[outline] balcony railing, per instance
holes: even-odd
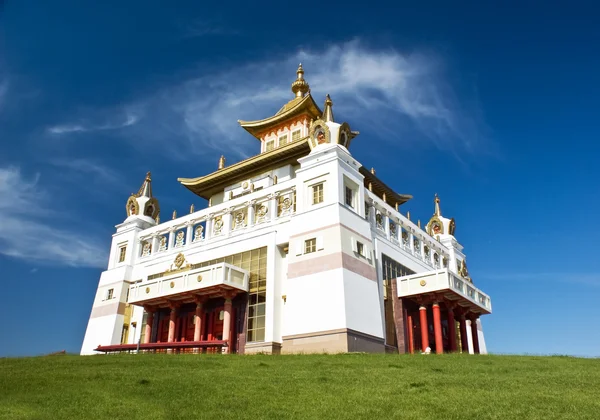
[[[457,295],[482,309],[487,313],[491,313],[492,309],[491,300],[489,296],[464,279],[462,279],[447,269],[443,269],[401,277],[397,279],[398,285],[398,297],[404,297],[418,295],[436,292],[452,292]]]
[[[185,249],[204,245],[209,241],[217,240],[240,234],[257,225],[287,221],[296,211],[295,180],[289,180],[254,192],[198,211],[160,224],[147,229],[140,233],[138,257],[142,261],[146,258],[162,253],[180,252]]]
[[[128,303],[137,304],[189,292],[194,292],[197,294],[202,294],[203,290],[208,289],[212,290],[216,287],[223,287],[229,289],[235,289],[248,292],[249,273],[246,271],[226,263],[219,263],[209,266],[200,268],[188,267],[174,271],[173,274],[167,274],[159,278],[140,282],[130,286],[129,293]]]
[[[449,260],[449,254],[446,247],[391,206],[386,203],[370,191],[364,190],[370,200],[372,200],[373,210],[369,211],[371,225],[378,236],[385,238],[397,247],[396,248],[422,261],[431,267],[440,266],[439,260]],[[425,252],[425,247],[429,248],[429,253]],[[435,261],[435,255],[438,255],[438,262]]]

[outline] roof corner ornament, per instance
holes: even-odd
[[[329,94],[327,94],[326,97],[323,116],[323,120],[326,122],[334,122],[334,118],[332,108],[333,103],[331,99]]]
[[[434,199],[435,206],[435,210],[434,215],[439,216],[441,216],[440,205],[440,199],[437,193],[436,192]]]
[[[218,169],[223,169],[225,166],[225,159],[224,155],[221,155],[221,156],[218,163]]]

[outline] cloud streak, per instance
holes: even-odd
[[[50,198],[38,185],[39,177],[35,177],[29,180],[25,179],[18,168],[13,167],[0,168],[0,231],[0,253],[12,257],[34,261],[77,267],[106,267],[107,254],[104,246],[96,241],[88,234],[82,234],[82,229],[60,227],[59,222],[60,218],[52,207],[52,202]]]
[[[113,120],[99,124],[85,122],[69,123],[52,126],[47,128],[47,133],[54,135],[64,135],[78,133],[84,133],[96,131],[115,130],[133,126],[140,121],[141,116],[131,111],[125,111],[124,116],[120,115],[111,119]]]
[[[485,143],[483,122],[477,118],[478,110],[469,110],[462,105],[455,92],[444,80],[442,67],[435,57],[419,54],[403,54],[394,50],[372,50],[355,41],[318,50],[305,49],[277,60],[267,60],[247,63],[219,72],[212,72],[170,87],[143,101],[148,118],[135,128],[144,130],[144,138],[159,140],[166,135],[197,152],[206,148],[220,150],[224,143],[241,157],[256,149],[251,138],[237,125],[237,119],[247,120],[264,118],[273,114],[285,103],[293,98],[290,88],[298,63],[302,62],[314,97],[319,104],[327,92],[332,95],[336,115],[343,115],[353,128],[378,136],[390,143],[411,142],[401,133],[413,133],[416,141],[426,140],[441,149],[477,153]]]
[[[246,120],[261,119],[275,114],[280,107],[294,97],[290,89],[298,63],[302,61],[314,99],[321,105],[326,93],[332,94],[336,118],[348,121],[353,129],[361,131],[361,138],[382,142],[388,146],[428,144],[455,155],[486,153],[490,143],[485,134],[486,128],[478,110],[467,107],[446,80],[441,62],[436,56],[417,53],[405,54],[392,49],[385,50],[368,48],[358,40],[319,49],[301,49],[291,54],[229,66],[226,70],[214,68],[194,78],[166,87],[129,105],[128,109],[134,109],[143,114],[144,118],[128,118],[125,123],[102,125],[76,123],[50,127],[49,132],[54,135],[117,128],[128,128],[119,132],[135,146],[147,148],[149,144],[158,146],[149,149],[169,153],[171,158],[190,159],[190,155],[224,150],[242,159],[257,152],[257,142],[236,123],[238,119]],[[165,139],[174,147],[164,148]],[[115,110],[116,115],[121,115],[122,110]]]

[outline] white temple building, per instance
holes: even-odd
[[[107,269],[101,275],[80,354],[120,351],[210,352],[243,353],[376,352],[452,352],[487,353],[479,316],[491,313],[491,298],[475,286],[468,273],[465,253],[455,237],[455,221],[442,215],[439,198],[435,196],[433,216],[423,229],[401,213],[401,205],[413,197],[395,192],[350,154],[351,144],[358,134],[346,123],[335,123],[331,99],[327,95],[323,111],[317,106],[300,65],[291,89],[295,96],[273,116],[259,121],[238,121],[241,126],[259,142],[260,154],[227,167],[222,156],[216,171],[198,178],[180,178],[178,182],[210,203],[207,208],[161,222],[159,202],[153,195],[150,172],[139,190],[126,203],[127,218],[115,227]]]

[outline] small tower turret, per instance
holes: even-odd
[[[128,221],[132,218],[139,218],[147,222],[154,224],[156,223],[156,219],[160,212],[160,207],[157,199],[152,194],[151,174],[149,171],[137,194],[131,194],[126,205],[127,217],[126,221]]]
[[[440,198],[435,193],[434,202],[434,213],[426,226],[427,233],[439,241],[448,248],[450,254],[449,257],[448,268],[468,281],[472,281],[467,270],[466,263],[466,257],[462,251],[464,247],[455,239],[455,222],[454,218],[447,218],[442,215],[440,203]]]

